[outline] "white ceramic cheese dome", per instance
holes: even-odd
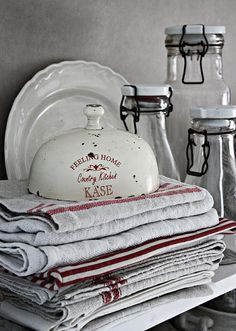
[[[111,129],[103,129],[100,124],[100,118],[104,113],[104,109],[99,105],[87,105],[84,110],[84,113],[87,117],[88,121],[87,127],[83,129],[75,129],[69,132],[54,138],[43,144],[36,154],[32,163],[29,178],[29,191],[40,196],[54,199],[76,201],[82,200],[105,199],[111,199],[123,197],[136,196],[153,192],[157,190],[159,186],[159,176],[157,162],[151,147],[142,139],[136,135],[121,130]]]

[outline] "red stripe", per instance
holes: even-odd
[[[158,192],[161,191],[161,192],[169,190],[174,190],[175,188],[175,190],[179,188],[183,187],[183,185],[170,185],[167,187],[163,187],[165,188],[160,187],[162,188],[159,187]]]
[[[164,247],[168,247],[177,243],[190,241],[201,237],[209,234],[213,234],[217,232],[222,231],[226,226],[226,230],[227,228],[232,227],[232,223],[227,225],[218,227],[196,234],[187,233],[185,238],[174,239],[167,242],[159,243],[151,247],[146,248],[137,252],[132,253],[121,257],[115,258],[113,260],[103,261],[99,263],[84,267],[78,264],[78,268],[71,270],[63,271],[60,273],[62,277],[67,277],[79,273],[86,272],[102,268],[107,266],[125,261],[145,254],[156,250]],[[132,246],[131,248],[123,250],[123,252],[127,252],[132,250],[146,245],[152,242],[158,241],[156,238],[151,240],[137,246]],[[169,239],[171,237],[163,237],[158,239],[159,240]],[[108,256],[101,256],[97,259],[100,260],[105,258]],[[120,253],[116,251],[115,256]],[[93,262],[91,261],[85,263]],[[57,270],[60,271],[60,269]]]
[[[53,203],[49,204],[44,205],[44,207],[40,209],[42,210],[46,208],[48,208],[56,205]]]
[[[111,292],[106,291],[106,292],[101,293],[103,300],[104,304],[107,304],[111,302],[112,301],[112,297]]]
[[[73,285],[83,281],[90,280],[95,280],[99,277],[105,276],[113,272],[118,271],[122,268],[119,267],[117,267],[105,272],[95,273],[92,275],[84,277],[76,278],[75,280],[64,282],[62,283],[61,287],[64,287],[69,285]],[[131,266],[130,264],[129,267]]]
[[[53,206],[55,206],[55,203],[52,203],[47,205],[44,207],[48,207],[46,208]]]
[[[161,185],[158,190],[163,189],[171,185],[171,183],[165,183]]]
[[[109,269],[109,271],[98,273],[100,272],[96,272],[96,274],[84,277],[79,277],[73,280],[65,282],[62,283],[62,287],[65,286],[72,285],[79,282],[80,281],[91,279],[95,277],[102,276],[120,269],[120,267],[116,267],[118,268],[113,268]],[[228,224],[223,226],[217,228],[217,229],[205,231],[204,233],[197,234],[193,235],[189,238],[194,239],[198,239],[211,234],[220,233],[229,228],[232,227],[232,224]],[[161,248],[170,246],[169,242],[167,243],[169,244],[164,243],[158,244],[152,247],[139,252],[128,255],[129,259],[133,257],[142,255],[150,252],[153,251],[153,247],[156,249],[160,249]],[[170,243],[174,245],[175,244],[187,242],[189,241],[188,238],[181,238],[170,241]],[[127,260],[127,255],[126,257],[120,262]],[[109,264],[114,264],[114,259],[113,261],[108,261],[111,263]],[[73,274],[73,273],[69,274],[64,276],[74,275]],[[94,269],[98,271],[99,268]]]
[[[169,237],[163,237],[151,239],[143,243],[130,247],[122,249],[103,255],[102,258],[106,258],[109,257],[122,253],[127,252],[134,249],[134,248],[138,248],[146,245],[147,244],[154,242],[157,240],[168,238],[172,237],[171,236]],[[100,256],[89,260],[88,260],[79,264],[79,265],[86,264],[91,262],[95,262],[101,259],[101,256]],[[220,218],[219,222],[220,223],[213,227],[219,227],[219,226],[227,221],[236,222],[225,218]],[[76,264],[72,264],[72,266],[75,266],[79,263],[74,263]],[[203,229],[199,229],[198,231],[203,230],[205,229],[203,227]],[[185,235],[182,233],[178,235]],[[187,234],[189,234],[188,233],[184,233]],[[190,233],[192,232],[188,232]],[[178,236],[177,234],[176,236]]]
[[[27,210],[27,213],[30,213],[34,211],[34,209],[37,209],[45,205],[43,204],[45,203],[40,203],[42,204],[39,204],[36,206],[32,208]]]
[[[35,276],[31,278],[30,281],[34,283],[36,283],[40,278]]]
[[[114,301],[116,301],[121,298],[121,293],[120,289],[117,288],[110,291],[108,291],[101,293],[101,294],[104,304],[108,304]]]
[[[86,203],[82,205],[78,205],[63,207],[61,207],[47,211],[47,214],[52,215],[58,214],[70,211],[76,211],[85,210],[97,207],[109,205],[125,203],[137,201],[141,200],[158,198],[164,196],[170,196],[188,193],[200,192],[201,190],[200,188],[196,187],[192,187],[190,188],[185,188],[181,190],[156,193],[151,194],[142,196],[139,196],[131,198],[127,198],[112,200],[95,201],[95,202]]]
[[[118,301],[116,300],[120,299],[121,295],[121,293],[119,289],[117,288],[112,290],[113,297],[113,301]]]
[[[167,182],[159,186],[159,190],[161,188],[164,188],[172,184],[172,183]]]
[[[45,287],[49,282],[48,279],[43,279],[45,280],[41,282],[40,285],[41,287]],[[54,280],[53,279],[53,281],[54,281]]]
[[[105,284],[107,286],[112,290],[116,289],[117,288],[122,285],[126,284],[127,282],[127,280],[122,277],[114,275],[110,276],[112,275],[109,274],[104,277],[100,277],[97,282],[97,283],[101,284]]]
[[[63,285],[63,283],[59,280],[56,278],[54,278],[54,282],[53,283],[55,288],[55,284],[56,284],[58,289],[62,287]]]
[[[221,219],[219,225],[215,227],[200,233],[189,235],[192,233],[186,234],[185,238],[173,239],[168,242],[156,244],[155,246],[144,249],[138,252],[127,255],[124,257],[114,259],[111,261],[107,261],[103,263],[98,263],[94,268],[94,265],[92,269],[88,267],[84,267],[78,268],[73,270],[60,273],[58,269],[53,268],[54,272],[56,269],[62,276],[77,274],[79,270],[80,272],[93,270],[98,271],[100,264],[100,268],[104,266],[113,264],[118,262],[127,260],[133,257],[139,256],[160,248],[165,247],[176,244],[190,241],[194,239],[197,239],[208,236],[211,234],[214,234],[224,232],[224,230],[232,228],[236,226],[236,222],[233,221],[229,224],[224,225],[224,223],[228,222],[228,219]],[[119,267],[115,268],[112,268],[105,272],[100,272],[102,273],[97,272],[91,275],[84,277],[79,277],[73,280],[61,283],[58,279],[54,279],[54,284],[57,284],[58,288],[78,283],[80,281],[97,278],[120,269],[122,269]],[[126,249],[122,250],[123,252],[127,252],[136,248],[141,247],[152,242],[156,241],[157,239],[153,239],[146,242],[136,246]],[[96,259],[105,258],[111,254],[107,254]],[[164,237],[157,240],[161,240],[169,238],[170,237]],[[117,254],[118,252],[117,250],[113,255]],[[34,277],[35,279],[38,277]],[[49,284],[49,278],[48,281]]]

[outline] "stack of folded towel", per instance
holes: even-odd
[[[5,183],[4,191],[0,188],[0,286],[1,292],[0,315],[15,322],[38,331],[96,329],[89,327],[91,321],[106,316],[110,323],[117,312],[132,308],[147,302],[151,303],[156,298],[178,290],[209,283],[222,258],[225,247],[221,234],[235,228],[235,222],[225,219],[219,221],[216,211],[212,209],[213,201],[209,193],[204,189],[161,177],[161,186],[157,192],[143,196],[100,201],[72,202],[49,200],[29,194],[24,189],[23,184]]]

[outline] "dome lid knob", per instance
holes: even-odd
[[[104,114],[104,109],[101,105],[97,104],[90,104],[85,106],[83,113],[87,116],[87,121],[88,119],[87,125],[85,128],[85,129],[94,130],[101,130],[102,128],[100,121],[101,118]]]

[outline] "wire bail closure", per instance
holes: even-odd
[[[185,84],[203,84],[204,82],[204,75],[202,63],[203,58],[207,52],[209,47],[208,41],[205,32],[205,26],[203,25],[199,25],[202,26],[202,38],[203,39],[196,43],[193,43],[187,42],[183,39],[185,38],[187,25],[183,25],[182,30],[182,35],[179,44],[179,50],[184,60],[184,66],[182,78],[182,83]],[[194,46],[201,46],[202,50],[197,51],[198,55],[197,60],[199,60],[200,67],[201,79],[200,81],[186,81],[187,60],[187,56],[191,56],[192,54],[188,48],[188,51],[185,51],[185,48],[189,46],[191,47]]]
[[[210,153],[210,146],[209,142],[207,138],[207,131],[205,130],[199,132],[194,130],[190,128],[188,131],[188,142],[186,150],[187,164],[187,174],[190,175],[200,177],[206,174],[206,173],[208,169],[208,160]],[[203,153],[204,161],[202,165],[201,170],[200,172],[193,171],[190,169],[194,166],[194,161],[193,146],[197,146],[196,145],[192,136],[195,133],[204,135],[204,142],[201,146],[203,150]]]
[[[208,136],[222,135],[227,134],[236,134],[236,130],[223,131],[219,132],[214,132],[210,133],[206,131],[208,130],[197,131],[191,128],[188,131],[188,143],[186,148],[187,166],[187,174],[189,175],[201,177],[201,176],[205,175],[208,169],[208,161],[210,154],[210,144],[208,140]],[[203,154],[204,160],[200,172],[196,172],[191,170],[193,166],[194,162],[193,150],[193,146],[197,146],[196,145],[192,136],[194,133],[203,135],[204,137],[204,142],[201,146],[203,150]]]
[[[134,91],[134,95],[131,97],[134,97],[135,103],[133,107],[131,109],[124,106],[124,101],[126,96],[124,94],[122,97],[120,105],[120,117],[123,122],[126,131],[129,131],[126,121],[127,118],[129,114],[133,117],[134,133],[137,134],[137,122],[139,122],[141,113],[148,113],[148,111],[142,111],[140,110],[140,106],[137,94],[137,86],[135,85],[123,85],[126,86],[131,87]],[[173,112],[173,105],[171,102],[171,98],[173,94],[173,91],[171,87],[169,87],[169,91],[170,93],[168,97],[168,101],[169,105],[168,106],[164,111],[167,118],[172,110]],[[155,110],[157,111],[151,110],[152,113],[156,112],[157,113],[163,111],[161,110]]]

